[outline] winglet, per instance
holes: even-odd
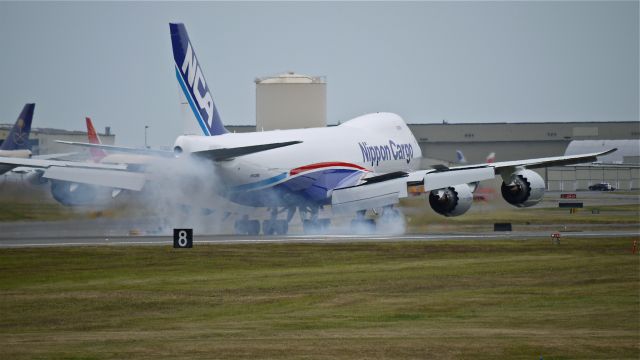
[[[603,152],[596,156],[602,156],[610,154],[618,150],[618,148],[614,148]]]
[[[29,142],[29,137],[33,115],[35,107],[35,103],[26,103],[24,106],[19,116],[9,134],[0,147],[0,150],[20,150],[31,149],[31,146]]]

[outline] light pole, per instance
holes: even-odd
[[[145,148],[147,148],[148,150],[149,147],[147,143],[147,131],[149,127],[148,125],[145,125],[145,129],[144,133],[145,139]]]

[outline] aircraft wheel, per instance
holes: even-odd
[[[303,220],[303,232],[308,235],[315,234],[319,233],[318,232],[317,226],[315,221],[310,220]]]
[[[331,220],[327,218],[323,219],[318,219],[318,222],[322,233],[328,233],[329,228],[331,223]]]
[[[288,222],[285,220],[276,220],[274,223],[274,233],[280,235],[286,235],[288,231]]]
[[[240,219],[242,220],[236,220],[234,225],[235,235],[258,235],[260,232],[260,222],[257,220]]]
[[[375,233],[376,229],[376,222],[372,219],[364,219],[360,220],[351,220],[351,231],[355,234],[371,234]]]
[[[316,221],[308,220],[303,220],[303,229],[305,234],[315,234],[313,235],[322,234],[326,234],[330,225],[330,219],[317,219]]]
[[[257,220],[249,220],[248,223],[248,235],[258,235],[260,232],[260,222]]]
[[[247,235],[248,233],[248,220],[236,220],[234,224],[234,230],[236,235]]]
[[[264,235],[283,235],[287,234],[288,230],[288,222],[285,220],[264,220],[262,227]]]

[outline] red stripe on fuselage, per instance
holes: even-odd
[[[342,162],[324,162],[322,163],[318,163],[304,166],[293,169],[290,172],[290,176],[293,176],[303,172],[324,168],[333,167],[347,167],[352,168],[363,171],[369,171],[365,168],[354,164]]]

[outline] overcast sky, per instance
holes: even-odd
[[[290,71],[327,77],[328,123],[338,123],[368,112],[385,111],[398,113],[409,123],[462,122],[639,121],[639,1],[607,2],[369,2],[151,3],[68,3],[0,2],[0,123],[13,123],[25,102],[37,102],[34,126],[84,130],[84,116],[91,116],[99,130],[110,124],[119,145],[143,145],[145,125],[149,125],[150,146],[170,146],[182,129],[178,88],[174,71],[168,23],[184,21],[224,123],[232,125],[255,125],[255,78]]]

